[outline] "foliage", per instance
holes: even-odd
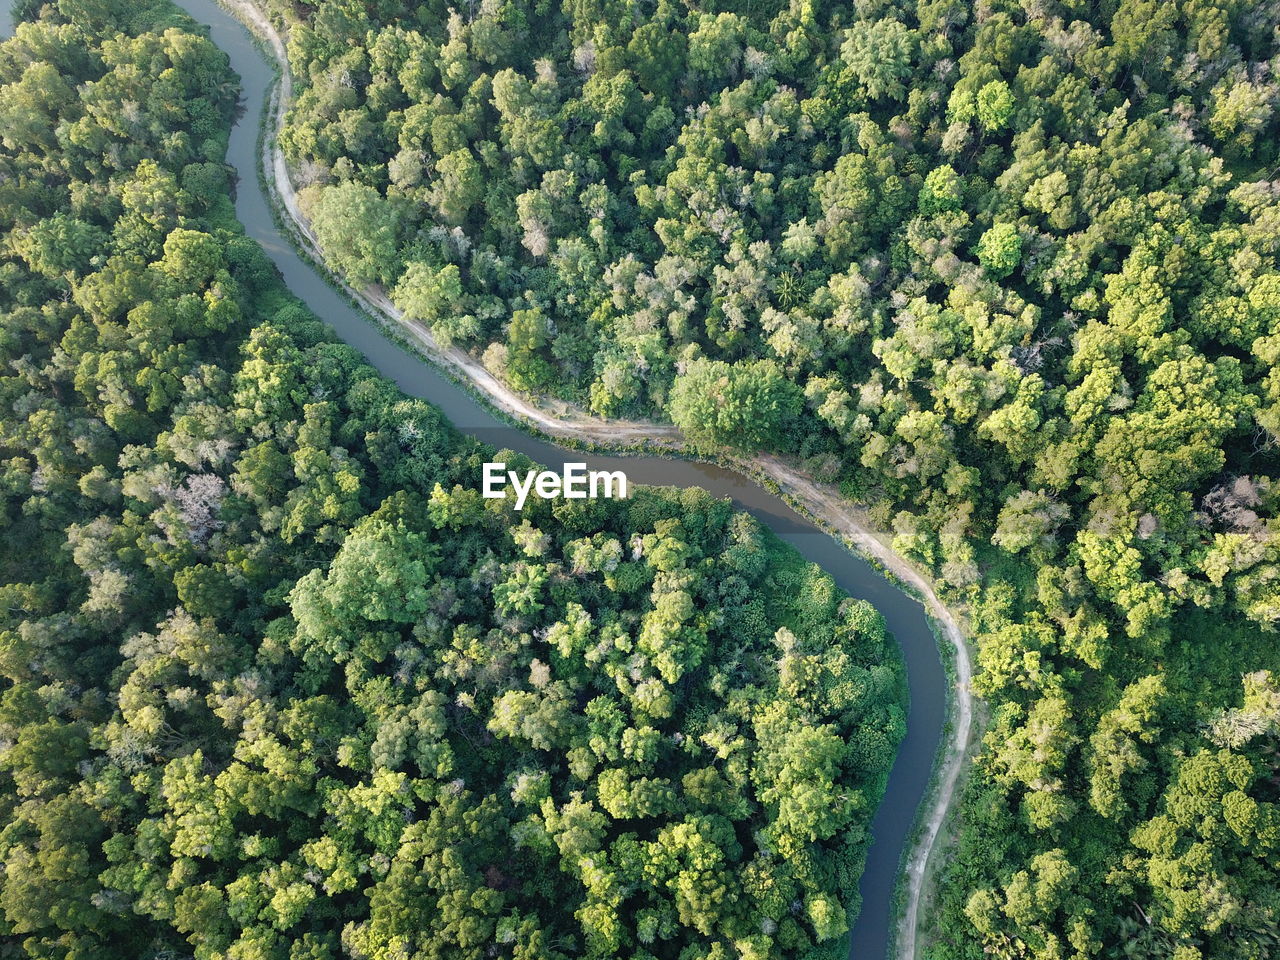
[[[710,443],[756,449],[787,447],[788,433],[804,404],[800,389],[784,375],[776,361],[765,360],[734,364],[700,359],[691,362],[675,381],[671,402],[672,419],[692,438]]]
[[[167,7],[64,4],[43,6],[0,50],[0,230],[0,492],[0,957],[309,960],[343,957],[722,957],[747,946],[755,957],[798,957],[841,936],[858,910],[856,890],[872,817],[904,726],[901,670],[879,617],[729,504],[699,491],[640,489],[627,501],[531,501],[520,514],[477,493],[482,462],[523,459],[459,436],[429,404],[404,397],[287,295],[262,251],[234,223],[222,158],[236,93],[224,56]],[[450,330],[462,304],[491,319],[454,264],[415,255],[397,278],[402,207],[353,180],[316,200],[317,229],[358,280],[390,281],[407,312]],[[511,369],[538,387],[555,372],[549,318],[535,303],[514,317]],[[557,134],[532,115],[547,93],[512,76],[493,84],[527,128],[510,134],[538,154]],[[474,32],[494,57],[515,43],[515,17]],[[434,82],[429,63],[404,64],[406,83]],[[470,70],[465,56],[445,70],[455,80]],[[350,149],[370,134],[352,118]]]
[[[1248,727],[1240,677],[1280,671],[1273,635],[1280,622],[1280,285],[1276,3],[904,3],[609,6],[510,2],[455,15],[388,2],[353,13],[339,2],[274,7],[294,33],[293,62],[302,87],[284,137],[289,158],[328,191],[351,179],[411,206],[403,240],[407,260],[457,265],[463,298],[488,297],[493,319],[467,326],[457,343],[501,361],[514,385],[580,402],[602,416],[659,416],[679,423],[697,443],[786,451],[865,501],[901,549],[975,609],[980,687],[994,722],[963,808],[965,828],[940,890],[932,958],[1142,956],[1234,960],[1276,955],[1275,758],[1263,737],[1237,742],[1225,715]],[[445,212],[429,171],[468,183]],[[333,133],[355,122],[366,131],[356,152]]]

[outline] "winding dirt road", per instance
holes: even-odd
[[[927,814],[921,818],[918,838],[905,865],[907,882],[903,915],[896,940],[895,960],[915,960],[919,914],[927,866],[951,806],[968,747],[973,722],[972,667],[968,646],[956,615],[941,602],[926,576],[890,548],[886,537],[869,524],[863,512],[830,485],[817,483],[778,457],[762,455],[728,461],[744,475],[773,481],[801,513],[836,535],[857,552],[871,558],[919,596],[950,651],[954,666],[950,733]],[[639,420],[602,420],[566,403],[546,404],[521,396],[491,374],[476,358],[458,348],[443,349],[425,327],[405,318],[381,290],[355,290],[330,273],[331,277],[370,312],[390,320],[423,354],[478,390],[491,406],[534,431],[555,439],[582,441],[606,449],[623,447],[637,442],[675,452],[685,451],[686,441],[675,425]],[[261,160],[268,189],[288,216],[295,240],[319,265],[324,263],[315,234],[299,209],[295,188],[277,138],[293,90],[284,43],[277,29],[251,0],[219,0],[247,26],[277,61],[280,79],[272,98]]]

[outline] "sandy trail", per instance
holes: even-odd
[[[802,513],[837,535],[858,552],[873,559],[919,596],[950,650],[954,665],[951,729],[927,815],[921,820],[918,838],[906,863],[907,886],[904,912],[896,941],[896,960],[914,960],[921,900],[928,863],[952,804],[969,743],[974,711],[970,652],[956,615],[940,601],[928,579],[915,567],[891,549],[886,540],[834,486],[817,483],[776,456],[763,454],[732,461],[745,475],[772,479]],[[357,290],[335,277],[345,290],[371,313],[391,320],[426,356],[478,390],[492,407],[549,437],[584,441],[604,448],[625,446],[634,440],[680,452],[685,448],[684,437],[675,425],[643,420],[602,420],[566,403],[544,404],[518,394],[490,373],[477,359],[459,348],[442,348],[426,327],[407,319],[380,289]],[[269,108],[267,134],[263,139],[262,163],[269,189],[287,213],[295,240],[320,264],[324,263],[316,236],[299,209],[296,192],[277,136],[293,91],[283,40],[275,27],[251,0],[221,0],[269,49],[279,65],[280,80]]]

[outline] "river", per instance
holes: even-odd
[[[845,591],[876,606],[899,645],[906,665],[910,702],[906,732],[872,825],[873,838],[860,886],[863,906],[850,935],[850,960],[884,960],[896,918],[891,903],[904,850],[930,779],[946,716],[947,681],[937,644],[921,604],[886,579],[880,572],[790,508],[785,502],[734,471],[708,464],[646,456],[607,457],[568,450],[504,423],[468,391],[391,340],[324,281],[276,225],[258,177],[257,135],[275,73],[245,27],[212,0],[175,0],[191,16],[208,27],[211,39],[227,53],[241,82],[245,109],[232,130],[227,160],[239,174],[235,210],[248,235],[261,244],[280,271],[289,289],[407,394],[432,402],[461,430],[499,448],[509,448],[557,470],[565,460],[587,463],[591,469],[623,469],[631,482],[673,486],[700,486],[753,514],[806,558],[826,570]],[[13,0],[0,0],[0,35],[11,35],[10,10]]]

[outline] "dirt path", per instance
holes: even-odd
[[[938,775],[928,815],[921,821],[918,839],[906,863],[907,887],[904,913],[897,939],[896,960],[914,960],[920,904],[927,865],[948,814],[965,758],[973,720],[972,669],[968,646],[956,616],[940,601],[927,578],[891,548],[859,510],[830,485],[819,484],[779,458],[768,454],[736,462],[743,474],[770,478],[811,519],[838,535],[856,551],[875,560],[919,596],[951,651],[955,670],[950,739]],[[636,439],[674,450],[684,449],[685,440],[675,425],[639,420],[601,420],[569,404],[537,402],[522,396],[493,376],[477,359],[458,348],[443,349],[425,327],[407,319],[381,290],[357,290],[342,282],[343,288],[371,312],[391,319],[430,360],[450,370],[480,391],[491,406],[549,437],[585,441],[604,447],[621,447]],[[221,0],[270,50],[279,65],[280,82],[270,104],[261,160],[269,189],[287,213],[296,241],[319,263],[324,263],[316,236],[299,209],[296,192],[277,137],[292,90],[284,42],[263,12],[250,0]]]
[[[951,711],[952,735],[938,774],[932,808],[920,825],[920,834],[905,865],[908,884],[902,921],[896,944],[896,960],[915,960],[920,906],[928,864],[953,800],[966,755],[973,720],[972,669],[967,641],[955,615],[940,601],[926,577],[889,547],[885,540],[838,491],[828,485],[818,484],[786,463],[763,454],[756,461],[810,515],[825,522],[859,552],[874,559],[917,593],[954,653],[954,695]]]

